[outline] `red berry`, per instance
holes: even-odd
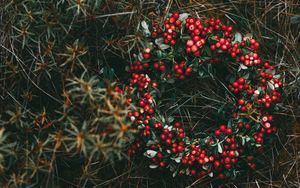
[[[187,67],[189,68],[186,68],[185,74],[188,75],[192,72],[193,69],[191,67]]]
[[[177,150],[178,152],[182,152],[184,148],[180,145],[178,147],[177,145]]]
[[[194,43],[193,40],[188,40],[187,42],[187,46],[191,47],[191,45],[192,47]]]
[[[214,134],[216,135],[214,136],[218,136],[221,135],[221,131],[219,130],[215,130]]]
[[[165,162],[161,161],[159,164],[160,167],[162,168],[166,166]]]
[[[239,99],[238,102],[239,105],[244,105],[245,103],[244,99]]]
[[[227,128],[226,130],[226,134],[229,134],[227,135],[232,134],[232,129],[231,128]]]
[[[146,59],[149,59],[150,57],[150,53],[143,53],[143,57]]]
[[[214,167],[217,168],[221,165],[220,161],[215,161],[214,163]]]
[[[210,48],[213,52],[214,51],[216,50],[216,46],[215,45],[211,45]]]
[[[245,79],[242,77],[241,76],[238,80],[239,85],[240,84],[244,84],[245,83]]]
[[[225,132],[227,128],[225,125],[220,125],[219,129],[220,127],[220,131]]]
[[[196,52],[198,49],[196,45],[192,45],[191,47],[191,51],[194,52]]]
[[[156,33],[155,31],[151,33],[151,37],[153,38],[157,38],[158,35],[157,32]]]
[[[218,179],[225,179],[225,175],[222,173],[221,172],[218,176]]]

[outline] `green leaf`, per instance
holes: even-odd
[[[223,149],[221,143],[219,143],[217,144],[218,150],[218,152],[221,153],[223,152]]]
[[[162,50],[164,50],[170,48],[170,45],[168,45],[164,43],[164,39],[162,37],[160,38],[159,38],[155,40],[155,44]]]
[[[175,83],[175,79],[171,78],[173,79],[169,79],[168,78],[167,83],[174,84]]]
[[[177,174],[177,171],[175,171],[172,175],[174,178]]]
[[[242,138],[242,145],[244,146],[246,142],[246,141],[244,136],[240,137]]]
[[[174,117],[172,116],[170,116],[167,118],[169,123],[172,123],[174,121]]]
[[[201,69],[199,69],[198,73],[201,79],[204,75],[204,71]]]
[[[228,121],[227,126],[228,128],[232,128],[233,124],[233,120],[232,119]]]
[[[247,74],[243,76],[245,78],[243,79],[248,79],[250,75],[248,72]]]
[[[252,51],[246,48],[242,48],[242,50],[241,48],[242,54],[248,54],[252,53]],[[248,41],[248,40],[247,39],[247,41]]]
[[[183,13],[181,14],[180,14],[178,19],[183,22],[184,20],[185,22],[186,18],[190,15],[187,13]]]
[[[225,108],[227,104],[226,103],[222,105],[221,106],[218,110],[218,114],[223,114],[224,112],[224,108]]]
[[[237,43],[236,42],[240,43],[242,41],[242,37],[241,33],[237,32],[235,34],[233,43]]]
[[[156,156],[157,152],[157,151],[152,150],[148,150],[143,154],[149,158],[152,158]]]
[[[268,87],[272,90],[276,89],[275,88],[273,84],[269,82],[268,83]]]
[[[114,77],[114,69],[113,68],[105,67],[103,69],[103,75],[105,79],[112,80]]]
[[[144,20],[143,22],[142,20],[141,25],[143,29],[144,34],[148,37],[148,35],[149,37],[151,33],[150,32],[148,25]]]
[[[274,75],[276,73],[275,69],[268,69],[264,72],[266,72],[270,73]]]
[[[218,41],[214,35],[213,35],[209,38],[214,44],[214,42]]]
[[[238,67],[238,71],[243,70],[247,70],[249,68],[243,64],[240,64],[239,69]]]
[[[161,59],[166,57],[166,54],[161,51],[162,50],[158,50],[154,52],[156,53],[155,54],[156,58]]]
[[[149,164],[149,168],[154,169],[158,167],[158,165],[151,164],[150,166]]]
[[[209,57],[213,56],[212,55],[211,49],[206,45],[205,44],[203,51],[204,49],[205,54]]]

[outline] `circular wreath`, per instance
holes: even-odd
[[[172,176],[185,174],[200,177],[206,176],[222,178],[233,177],[248,166],[252,169],[256,168],[255,157],[261,153],[264,147],[270,146],[269,142],[278,129],[274,124],[273,112],[279,109],[276,105],[281,97],[280,90],[282,83],[279,75],[274,74],[276,67],[268,62],[263,60],[258,53],[260,44],[249,34],[243,37],[240,33],[233,33],[233,26],[224,24],[217,18],[202,19],[191,16],[185,13],[181,14],[174,12],[164,21],[162,26],[154,22],[150,28],[145,21],[141,23],[146,39],[142,44],[143,46],[135,61],[130,65],[131,79],[125,90],[130,94],[127,101],[137,107],[128,113],[134,125],[138,127],[141,133],[130,146],[127,154],[131,156],[139,151],[143,152],[146,157],[150,159],[150,168],[167,168],[174,172]],[[218,71],[226,71],[227,76],[222,80],[229,86],[224,91],[234,103],[229,102],[230,106],[225,113],[223,120],[215,130],[202,132],[200,136],[194,136],[200,134],[192,134],[179,120],[174,122],[172,118],[165,118],[160,112],[159,100],[160,100],[159,92],[162,87],[182,81],[189,77],[200,79],[211,76]],[[222,65],[222,69],[217,69],[217,65]]]

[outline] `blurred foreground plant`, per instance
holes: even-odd
[[[136,130],[131,128],[130,121],[126,116],[129,107],[126,101],[125,95],[115,91],[115,84],[107,84],[107,87],[99,87],[100,81],[94,77],[87,80],[82,77],[69,80],[65,91],[65,103],[61,112],[57,110],[62,116],[54,121],[47,118],[47,112],[43,111],[39,116],[32,116],[33,121],[29,124],[22,119],[26,112],[18,112],[7,111],[7,116],[2,118],[0,136],[1,177],[3,184],[8,186],[35,185],[47,185],[55,183],[55,177],[59,173],[58,169],[62,168],[63,164],[58,161],[64,161],[65,164],[73,165],[69,160],[79,160],[79,165],[75,168],[86,168],[94,162],[111,160],[109,161],[113,162],[115,157],[119,159],[123,157],[123,152],[128,143],[131,141]],[[5,127],[15,134],[4,135],[4,127]]]

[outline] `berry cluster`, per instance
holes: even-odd
[[[153,23],[152,25],[153,27],[153,31],[151,33],[151,37],[155,39],[156,38],[163,32],[160,28],[158,24],[157,23]]]
[[[190,152],[182,157],[181,162],[184,166],[190,168],[190,174],[194,176],[200,176],[200,177],[205,175],[209,172],[201,170],[197,168],[197,165],[203,165],[209,163],[207,162],[212,162],[214,161],[214,157],[212,156],[208,156],[206,150],[201,149],[200,147],[194,144],[191,144],[189,147]]]
[[[186,67],[185,69],[185,61],[182,61],[178,64],[174,65],[175,77],[179,78],[179,79],[183,80],[186,78],[184,77],[190,75],[193,70],[191,67]]]
[[[197,35],[195,36],[193,36],[191,40],[190,38],[186,43],[186,52],[189,53],[193,53],[194,56],[198,57],[202,54],[200,54],[200,50],[205,43],[205,39],[201,38]]]
[[[133,75],[132,73],[132,77],[130,81],[131,86],[137,86],[138,91],[142,91],[146,88],[147,88],[149,84],[151,81],[151,79],[147,76],[143,74],[138,74],[134,73]]]
[[[171,17],[165,20],[164,23],[165,31],[163,32],[164,42],[165,44],[169,44],[174,45],[176,44],[176,40],[178,36],[178,33],[181,27],[182,23],[178,18],[179,18],[179,13],[177,12],[173,12],[175,13],[172,13]]]
[[[248,42],[250,46],[249,47],[256,52],[259,48],[260,44],[253,38],[249,40],[247,37],[244,37],[243,40],[240,45],[243,47],[247,46],[247,44]]]
[[[166,70],[166,66],[164,62],[162,61],[158,61],[160,62],[156,62],[153,64],[153,68],[157,70],[164,71]]]
[[[220,38],[217,36],[214,38],[218,41],[216,43],[211,45],[210,48],[213,51],[217,49],[221,49],[223,51],[228,51],[226,50],[230,49],[231,45],[231,39],[229,38],[223,39],[225,38]],[[232,51],[234,50],[229,50]],[[234,49],[236,49],[235,47]]]
[[[238,44],[234,44],[231,49],[230,47],[228,50],[228,51],[232,58],[235,58],[238,54],[242,53],[241,52],[240,48]]]
[[[149,64],[147,62],[143,63],[140,61],[137,61],[133,62],[130,66],[130,71],[133,72],[141,72],[145,70],[149,67]]]
[[[139,151],[140,151],[143,145],[143,142],[141,140],[137,140],[133,143],[131,143],[131,144],[127,150],[127,155],[129,156],[133,156]]]
[[[234,137],[227,137],[225,140],[224,147],[224,151],[221,153],[219,161],[216,161],[220,163],[219,167],[218,165],[218,169],[219,171],[221,166],[222,168],[222,166],[226,169],[230,169],[236,164],[238,160],[237,157],[239,156],[238,145]]]
[[[169,129],[164,129],[165,132],[162,133],[160,137],[162,142],[167,145],[169,145],[171,153],[175,154],[178,153],[182,152],[184,148],[184,142],[181,141],[177,143],[172,141],[173,140],[172,137],[173,139],[173,134],[167,131],[165,131]],[[181,138],[179,138],[179,136],[178,137],[179,139],[183,139]],[[182,133],[179,133],[178,135],[180,134]]]
[[[249,88],[249,84],[245,83],[245,78],[241,77],[239,78],[230,85],[229,84],[229,88],[232,92],[236,93],[240,92]]]
[[[145,59],[149,59],[151,54],[149,53],[151,52],[150,48],[145,48],[143,52],[143,58]]]
[[[267,62],[263,63],[262,58],[258,55],[259,43],[251,37],[244,37],[241,41],[237,41],[232,37],[233,26],[224,24],[217,18],[201,19],[190,16],[185,18],[176,12],[164,21],[164,28],[155,23],[151,36],[146,46],[151,46],[151,50],[147,47],[141,52],[144,59],[135,62],[129,67],[132,75],[126,90],[129,97],[128,101],[137,107],[127,114],[140,131],[140,135],[134,143],[129,148],[127,153],[131,156],[141,149],[146,157],[150,158],[150,168],[168,168],[179,175],[191,175],[196,177],[215,176],[221,179],[230,177],[248,165],[251,169],[256,169],[255,157],[267,146],[265,140],[268,140],[270,135],[278,131],[272,114],[275,104],[281,99],[280,89],[283,85],[280,79],[280,75],[275,75],[275,66]],[[170,79],[177,81],[185,80],[189,76],[199,77],[193,74],[201,70],[203,59],[208,63],[223,62],[225,67],[231,63],[235,69],[228,80],[228,88],[234,96],[231,105],[232,110],[228,112],[227,123],[221,122],[219,127],[209,132],[203,132],[203,136],[199,138],[187,133],[186,127],[179,121],[165,121],[157,103],[160,97],[156,94],[163,84],[175,82],[164,82]],[[163,49],[152,40],[160,38],[166,44],[171,44],[170,48]],[[237,68],[236,64],[240,64],[241,69]],[[207,58],[208,53],[212,56]],[[205,53],[205,58],[201,56]],[[183,33],[179,32],[180,28]]]
[[[223,125],[220,125],[219,129],[216,129],[214,133],[216,135],[214,136],[219,136],[223,134],[224,135],[228,135],[232,134],[232,129],[227,127],[226,126],[222,124]]]
[[[258,103],[263,103],[266,108],[269,108],[271,104],[272,103],[274,102],[275,103],[279,101],[281,94],[275,91],[274,92],[273,90],[271,95],[266,94],[260,99],[258,99]]]
[[[261,60],[257,53],[252,53],[254,54],[250,54],[242,55],[240,58],[240,59],[243,63],[244,65],[248,66],[257,65],[261,64]]]

